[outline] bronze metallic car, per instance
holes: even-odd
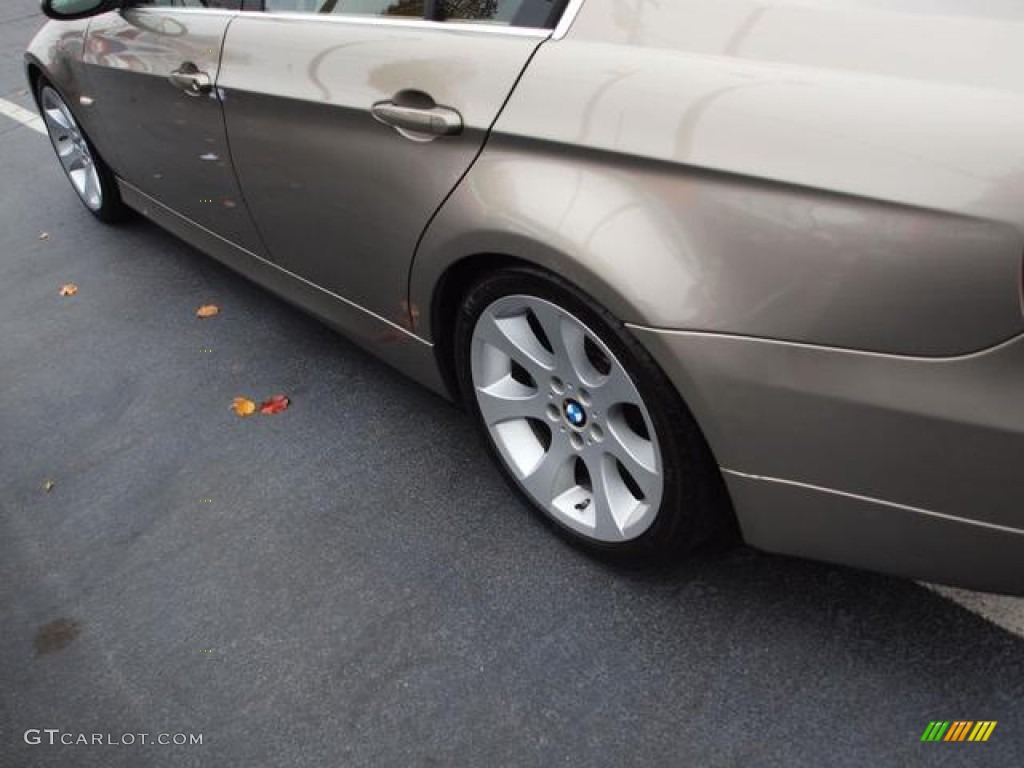
[[[753,547],[984,589],[1024,594],[1024,43],[1024,4],[915,0],[239,0],[43,0],[50,21],[28,47],[27,72],[59,160],[86,207],[105,222],[134,210],[339,329],[408,375],[465,405],[509,480],[555,529],[596,554],[640,560],[673,557],[734,522]]]

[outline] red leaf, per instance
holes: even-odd
[[[271,415],[279,413],[287,409],[290,404],[290,399],[284,395],[277,395],[264,401],[259,408],[260,413],[266,415]]]

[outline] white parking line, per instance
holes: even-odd
[[[928,584],[923,585],[928,588],[1017,636],[1024,637],[1024,598],[1009,597],[975,592]],[[37,114],[4,99],[0,99],[0,113],[42,134],[48,135],[42,120]]]
[[[40,116],[35,113],[25,109],[14,103],[0,98],[0,114],[10,118],[44,135],[47,133]]]

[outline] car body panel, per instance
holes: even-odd
[[[412,274],[411,301],[423,309],[421,332],[430,333],[429,297],[442,274],[468,255],[499,253],[522,258],[567,276],[625,321],[642,325],[766,337],[893,353],[942,356],[983,349],[1018,334],[1023,326],[1019,289],[1023,241],[1012,225],[724,174],[703,172],[677,165],[504,135],[507,111],[498,122],[487,149],[442,210],[423,239]],[[519,88],[507,108],[516,114]]]
[[[741,528],[746,543],[765,551],[821,560],[932,582],[1006,594],[1024,595],[1024,576],[1020,565],[1024,558],[1024,533],[1020,529],[990,526],[963,518],[938,515],[933,512],[772,479],[725,473],[726,486],[736,508],[750,512],[742,517]]]
[[[1024,530],[1024,473],[1020,472],[1024,429],[1024,335],[983,353],[945,359],[902,357],[715,334],[630,328],[665,369],[695,413],[722,468],[750,475],[773,477]]]
[[[861,73],[1019,93],[1024,87],[1019,74],[1019,24],[1024,23],[1024,7],[1013,0],[966,2],[959,0],[678,0],[666,4],[633,0],[586,1],[572,24],[570,35],[575,41],[591,41],[630,47],[674,51],[820,69],[827,72]]]
[[[1024,218],[1024,6],[1014,3],[969,4],[952,0],[679,0],[673,3],[575,2],[555,33],[449,29],[435,22],[362,21],[234,14],[218,79],[231,149],[261,236],[247,245],[215,216],[207,220],[130,183],[131,169],[118,168],[124,200],[155,221],[331,324],[406,373],[443,394],[450,328],[435,308],[453,270],[469,262],[481,269],[513,259],[547,268],[577,285],[621,320],[661,366],[698,420],[721,468],[745,539],[763,549],[1023,595],[1024,483],[1017,467],[1024,448],[1024,317],[1021,291]],[[98,97],[81,119],[102,151],[115,148],[95,116],[103,97],[79,61],[83,24],[44,27],[28,53],[71,99]],[[421,89],[464,113],[465,135],[418,144],[369,117],[368,106],[404,88]]]
[[[108,161],[118,176],[191,220],[250,251],[263,254],[264,248],[244,201],[232,166],[221,104],[216,90],[206,95],[189,95],[168,81],[170,73],[190,63],[216,83],[225,32],[234,14],[230,12],[193,12],[170,8],[137,8],[95,16],[89,28],[83,64],[93,102],[90,111],[102,115],[103,146],[114,150]]]
[[[77,102],[88,90],[80,64],[84,51],[86,33],[91,19],[84,18],[78,20],[58,23],[50,22],[41,27],[31,42],[25,54],[27,64],[45,73],[69,103]],[[97,132],[98,115],[87,110],[79,109],[76,114],[79,122],[91,137]]]
[[[744,337],[630,327],[661,364],[701,424],[723,472],[745,542],[767,551],[838,562],[899,575],[1024,596],[1024,473],[1020,472],[1024,429],[1024,335],[973,355],[942,359],[886,355]]]
[[[576,196],[550,200],[577,223],[575,240],[565,246],[566,261],[597,261],[590,250],[597,239],[627,253],[638,285],[630,298],[638,323],[667,328],[716,331],[905,354],[944,356],[975,351],[1005,340],[1023,330],[1019,277],[1024,238],[1024,79],[1013,73],[1024,71],[1024,15],[955,17],[943,0],[913,3],[917,14],[867,9],[867,3],[802,2],[726,3],[684,2],[656,6],[623,2],[585,3],[566,39],[542,46],[496,125],[483,160],[466,179],[466,186],[494,189],[496,180],[475,178],[500,163],[502,179],[515,174],[515,160],[528,163],[513,185],[517,203],[561,191],[541,189],[532,168],[565,152],[568,175],[581,166],[591,188],[613,188],[639,204],[601,227],[605,201],[584,198],[602,211],[590,214]],[[852,14],[859,25],[888,36],[893,25],[918,44],[912,56],[898,46],[876,48],[835,30]],[[515,229],[547,228],[560,214],[529,220],[540,204],[505,212]],[[804,21],[833,30],[827,46],[791,30]],[[669,238],[649,254],[653,236],[641,235],[643,247],[630,247],[632,220],[643,216],[643,232]],[[934,64],[940,76],[927,76],[926,61],[949,59],[973,62],[954,78],[945,63]],[[432,274],[458,255],[428,254]],[[643,275],[668,264],[680,281]],[[936,38],[917,41],[922,29],[934,32]],[[611,266],[604,282],[618,282]],[[776,12],[789,21],[772,23]]]
[[[443,397],[449,396],[437,365],[433,346],[409,332],[400,325],[387,320],[282,268],[257,254],[247,251],[166,207],[126,182],[118,181],[122,197],[129,206],[168,231],[321,320],[385,362]]]
[[[417,243],[428,221],[474,160],[495,117],[539,42],[537,36],[497,33],[475,27],[392,23],[372,24],[352,19],[248,14],[232,23],[218,84],[223,90],[234,163],[245,194],[275,263],[382,316],[408,325],[407,278]],[[459,135],[414,142],[371,116],[370,107],[412,89],[459,113],[464,127]]]

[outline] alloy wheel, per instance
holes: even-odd
[[[591,540],[606,543],[627,542],[639,537],[650,527],[660,507],[664,484],[662,458],[650,413],[628,372],[604,342],[583,321],[556,304],[528,295],[507,295],[493,302],[479,315],[472,333],[471,372],[475,397],[488,434],[524,492],[559,522]]]
[[[47,85],[40,90],[42,113],[49,136],[63,168],[73,187],[86,206],[93,211],[99,211],[103,206],[103,191],[98,169],[87,141],[68,107],[60,95],[51,87]]]

